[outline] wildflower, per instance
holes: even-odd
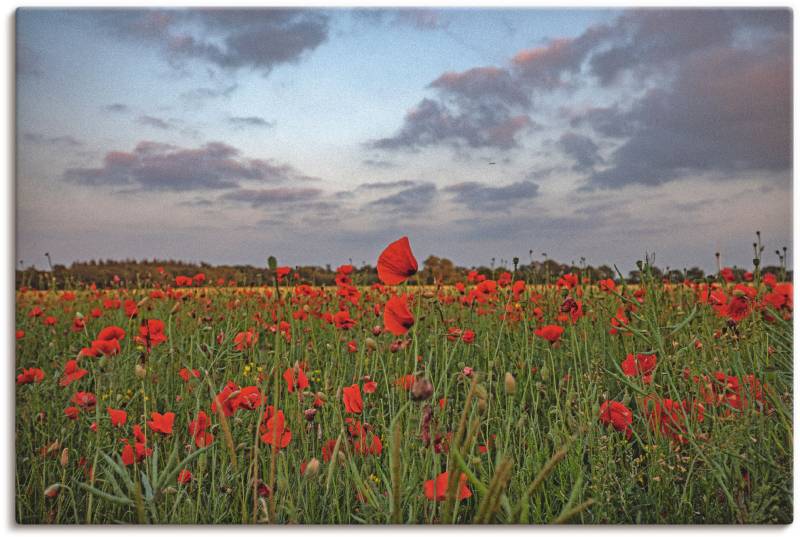
[[[409,277],[417,273],[418,267],[417,261],[411,251],[408,238],[404,236],[398,240],[390,244],[379,256],[377,264],[377,270],[379,279],[386,285],[395,285],[403,282]]]
[[[423,489],[425,495],[428,500],[440,502],[445,500],[449,481],[449,472],[443,472],[434,479],[425,481]],[[466,484],[467,475],[461,473],[459,479],[459,484],[457,493],[459,501],[472,497],[472,492]]]

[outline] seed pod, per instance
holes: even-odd
[[[430,380],[423,377],[421,378],[417,378],[412,386],[410,396],[413,401],[423,401],[429,399],[433,394],[434,388]]]
[[[311,478],[317,475],[319,471],[320,467],[320,463],[318,459],[313,458],[307,463],[304,474],[304,477]]]
[[[57,483],[49,486],[44,490],[44,495],[48,498],[55,499],[60,493],[61,485]]]
[[[506,372],[504,379],[504,385],[506,394],[510,395],[514,395],[516,391],[516,382],[514,376],[510,372]]]

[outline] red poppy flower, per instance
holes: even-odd
[[[547,340],[552,344],[558,341],[564,331],[563,327],[556,325],[548,325],[535,329],[534,334]]]
[[[342,311],[338,311],[333,317],[333,321],[336,328],[340,329],[345,330],[349,329],[353,327],[357,324],[355,320],[351,319],[349,311],[344,310]]]
[[[84,409],[92,409],[96,404],[96,398],[94,394],[90,392],[76,392],[71,399],[71,402],[75,404]]]
[[[135,339],[136,343],[143,345],[149,350],[165,342],[167,338],[163,331],[165,327],[163,321],[156,319],[148,319],[147,321],[142,323],[139,328],[139,334]]]
[[[408,238],[405,236],[387,246],[378,258],[377,267],[378,276],[383,283],[387,285],[395,285],[403,282],[409,277],[417,273],[418,267],[417,261],[414,256],[411,250]]]
[[[630,439],[632,432],[630,428],[633,416],[631,410],[621,403],[616,401],[605,401],[600,407],[599,419],[602,423],[612,425],[618,431],[625,431],[626,438]]]
[[[125,331],[121,328],[116,326],[108,326],[100,331],[100,332],[96,338],[96,340],[106,341],[113,340],[123,340],[126,335]]]
[[[107,356],[112,356],[118,354],[121,350],[120,342],[116,339],[111,339],[109,340],[96,340],[92,342],[91,348],[95,356],[99,354]]]
[[[178,373],[180,377],[185,381],[183,382],[188,382],[192,376],[196,378],[200,378],[200,374],[199,370],[195,369],[190,370],[186,368],[182,368]]]
[[[232,407],[234,411],[242,408],[248,410],[252,410],[258,407],[261,401],[261,396],[257,386],[249,386],[241,389],[232,401]]]
[[[190,421],[188,425],[188,431],[190,435],[194,437],[197,447],[204,447],[209,445],[214,441],[214,436],[206,431],[210,424],[210,420],[206,413],[200,410],[195,420]]]
[[[283,377],[285,379],[289,393],[293,393],[297,389],[301,391],[309,387],[309,382],[302,368],[298,366],[297,367],[289,368],[284,372]]]
[[[424,493],[428,500],[440,502],[446,499],[449,477],[449,472],[443,472],[434,479],[425,481],[423,489]],[[463,500],[472,496],[472,492],[466,484],[467,475],[460,473],[458,494],[459,500]]]
[[[75,406],[71,406],[64,409],[64,413],[68,419],[74,420],[78,418],[79,413],[79,409]]]
[[[273,413],[271,407],[265,412],[264,417],[269,416],[266,421],[261,427],[262,433],[261,440],[267,444],[272,445],[278,449],[283,449],[291,442],[292,434],[290,430],[285,427],[285,418],[282,410],[278,410]]]
[[[644,383],[648,384],[652,382],[652,372],[656,369],[657,360],[655,354],[628,354],[626,358],[621,364],[621,369],[626,376],[631,377],[641,376]]]
[[[369,394],[374,393],[377,389],[378,384],[374,381],[366,381],[363,386],[364,392],[365,393]]]
[[[254,347],[258,340],[258,333],[251,329],[247,329],[249,330],[243,332],[239,332],[234,338],[234,346],[235,350],[241,351],[250,348]]]
[[[192,473],[188,470],[184,469],[180,471],[178,475],[177,480],[179,484],[188,484],[192,479]]]
[[[30,383],[40,383],[44,379],[45,375],[42,369],[36,368],[28,368],[23,370],[17,377],[16,385],[22,385]]]
[[[107,411],[110,417],[112,427],[113,426],[121,426],[125,424],[127,419],[127,411],[123,410],[112,409],[111,407],[107,407]]]
[[[172,434],[175,415],[173,412],[168,412],[162,415],[162,414],[155,412],[151,412],[151,420],[147,422],[147,423],[151,430],[167,435]]]
[[[408,307],[406,294],[401,296],[392,296],[386,303],[383,314],[384,324],[385,329],[394,335],[399,336],[405,334],[414,323],[414,318]]]
[[[343,395],[343,400],[346,412],[360,414],[363,409],[363,401],[358,384],[354,384],[349,387],[344,387],[342,391]]]

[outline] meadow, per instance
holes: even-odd
[[[792,521],[792,344],[792,284],[754,269],[740,277],[726,267],[708,279],[670,283],[655,279],[643,263],[641,283],[630,285],[622,278],[592,281],[580,272],[556,275],[548,285],[533,285],[502,269],[490,277],[473,273],[455,285],[420,286],[416,279],[417,262],[405,237],[376,252],[380,284],[365,286],[353,278],[350,265],[339,267],[335,286],[311,286],[271,260],[269,286],[240,288],[206,280],[202,274],[162,274],[146,289],[115,282],[73,290],[18,288],[16,295],[15,511],[18,523],[79,524],[433,524],[660,523],[785,524]]]

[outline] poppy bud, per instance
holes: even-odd
[[[57,483],[49,486],[44,490],[44,495],[48,498],[52,499],[57,497],[60,493],[61,485]]]
[[[478,402],[478,409],[481,414],[482,414],[486,411],[487,407],[487,403],[486,399],[479,399]]]
[[[373,351],[377,350],[377,342],[373,339],[369,337],[368,336],[365,340],[365,345],[368,350]]]
[[[513,375],[509,372],[505,372],[504,383],[506,394],[510,395],[514,395],[516,391],[516,382]]]
[[[306,420],[310,422],[314,420],[317,411],[315,408],[311,408],[304,411],[304,416]]]
[[[435,293],[432,291],[428,290],[424,292],[422,296],[426,299],[432,299],[436,297]]]
[[[135,374],[138,379],[142,380],[146,377],[147,373],[147,371],[145,367],[140,364],[137,363],[135,367]]]
[[[69,461],[69,451],[66,447],[62,450],[60,458],[60,463],[62,467],[66,467],[68,465]]]
[[[377,326],[373,326],[372,331],[373,335],[375,336],[379,336],[382,332],[383,330],[381,326],[375,325]]]
[[[488,394],[485,388],[481,385],[476,385],[475,388],[475,394],[480,400],[484,400],[484,401],[488,398]]]
[[[433,394],[434,388],[430,380],[426,378],[417,378],[411,388],[411,399],[414,401],[423,401],[429,399]]]
[[[313,458],[307,463],[304,474],[304,477],[311,478],[317,475],[319,471],[320,467],[320,463],[318,459]]]
[[[540,370],[540,374],[543,380],[547,380],[549,376],[549,368],[545,365],[544,364]]]
[[[169,495],[177,493],[177,489],[174,487],[170,486],[163,489],[161,490],[162,494]]]
[[[145,297],[137,303],[137,307],[141,307],[143,306],[149,301],[149,297]]]
[[[176,313],[180,310],[182,306],[181,302],[176,302],[170,311],[170,315],[172,315]]]

